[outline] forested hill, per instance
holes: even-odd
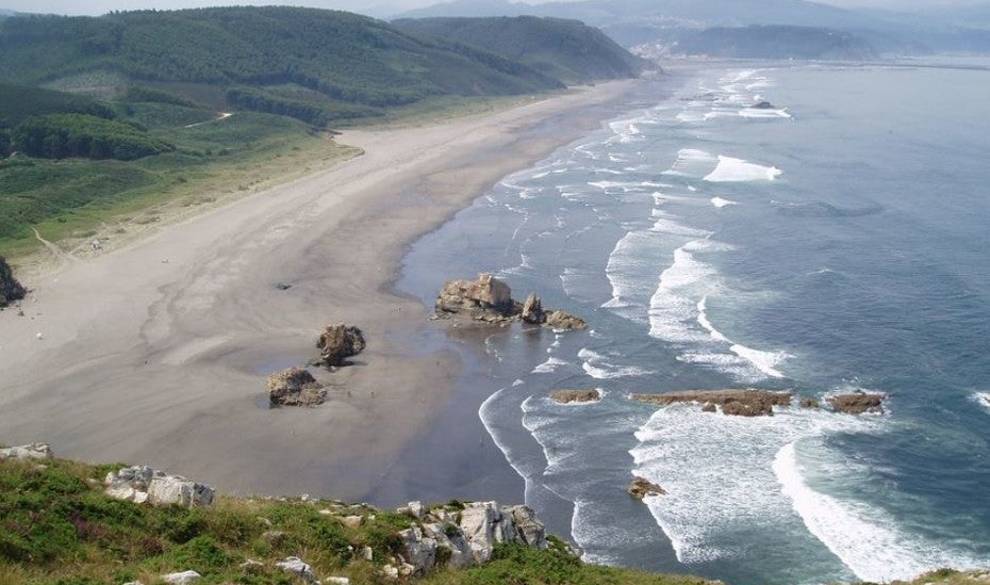
[[[597,80],[635,77],[640,73],[643,63],[600,31],[575,20],[521,16],[517,17],[404,19],[392,22],[394,26],[409,33],[449,39],[479,48],[525,64],[567,83],[580,83]]]
[[[280,100],[293,103],[320,101],[316,94],[337,103],[377,108],[410,103],[434,95],[509,95],[559,88],[562,82],[510,59],[440,39],[409,35],[381,21],[345,12],[287,7],[235,7],[168,11],[145,11],[114,13],[99,17],[18,16],[0,20],[0,80],[25,85],[49,85],[60,89],[118,92],[137,82],[178,83],[168,89],[210,95],[204,88],[240,88],[239,98],[258,106]]]

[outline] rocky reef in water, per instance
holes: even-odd
[[[737,416],[773,416],[775,406],[789,406],[793,398],[792,393],[752,389],[740,389],[736,390],[701,390],[683,391],[658,394],[631,394],[630,399],[640,402],[662,406],[680,403],[697,403],[702,405],[702,411],[715,412],[719,407],[723,414]]]
[[[439,318],[459,317],[479,323],[495,325],[506,325],[516,321],[543,326],[557,330],[578,330],[588,327],[584,320],[562,310],[544,309],[541,299],[534,293],[529,294],[523,303],[514,300],[509,285],[489,274],[480,274],[476,280],[453,280],[445,283],[436,300],[435,307],[435,315]]]

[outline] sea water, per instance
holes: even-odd
[[[489,270],[508,282],[519,297],[537,290],[548,305],[587,317],[590,331],[562,334],[514,329],[488,337],[490,395],[477,413],[492,440],[525,484],[526,500],[576,543],[589,561],[658,570],[695,573],[741,585],[819,583],[840,580],[890,581],[944,566],[963,568],[990,564],[990,210],[990,72],[978,68],[771,66],[709,68],[647,86],[622,117],[523,172],[510,176],[445,226],[419,241],[408,256],[401,287],[429,303],[443,280]],[[773,417],[749,419],[705,413],[692,404],[659,408],[631,402],[628,393],[742,387],[788,390],[823,400],[833,393],[867,390],[888,394],[885,414],[856,417],[819,410],[781,407]],[[605,391],[599,404],[559,405],[547,398],[553,388],[593,388]],[[636,503],[623,491],[635,474],[661,484],[668,494]]]

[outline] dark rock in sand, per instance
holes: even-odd
[[[596,402],[601,399],[601,392],[597,389],[586,389],[582,390],[556,390],[551,393],[551,398],[558,403],[562,404],[579,403],[585,403]]]
[[[702,403],[704,411],[711,412],[715,405],[721,406],[723,414],[738,416],[773,416],[773,406],[789,406],[793,396],[786,392],[777,392],[753,389],[731,390],[685,391],[660,394],[630,394],[630,399],[645,403],[666,406],[677,403]]]
[[[531,293],[524,302],[522,307],[521,318],[523,321],[531,324],[542,324],[546,318],[542,306],[542,301],[535,293]]]
[[[546,315],[545,325],[556,330],[580,330],[584,329],[588,326],[585,321],[575,316],[560,310],[556,310]]]
[[[360,329],[356,327],[341,323],[327,326],[318,339],[317,346],[321,353],[319,364],[329,367],[337,367],[345,365],[345,360],[362,352],[367,345]]]
[[[14,278],[12,269],[1,255],[0,257],[0,307],[5,307],[11,302],[23,299],[26,294],[25,288]]]
[[[306,369],[291,368],[271,375],[268,379],[267,384],[271,406],[316,406],[323,403],[326,397],[326,392]]]
[[[817,398],[805,397],[800,400],[800,407],[808,409],[820,409],[820,402]]]
[[[846,394],[829,397],[828,401],[832,408],[837,412],[856,415],[867,413],[881,414],[884,412],[883,403],[886,397],[884,394],[875,393],[855,392],[857,393]]]
[[[637,499],[641,500],[648,496],[657,496],[666,495],[667,492],[660,486],[645,479],[637,476],[631,482],[627,489],[628,494]]]

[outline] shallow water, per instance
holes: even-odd
[[[525,171],[507,178],[471,207],[412,247],[400,287],[430,303],[442,280],[490,270],[509,282],[520,298],[529,290],[542,293],[545,306],[565,308],[588,318],[593,331],[560,335],[514,329],[487,338],[484,386],[491,389],[478,414],[492,441],[524,482],[527,502],[549,518],[552,530],[568,531],[589,560],[659,570],[697,573],[743,585],[751,583],[815,583],[854,578],[880,581],[913,576],[929,568],[990,565],[990,393],[990,303],[990,196],[985,140],[990,133],[990,71],[937,69],[809,67],[711,70],[681,76],[675,96],[649,86],[623,117]],[[742,386],[792,390],[817,397],[863,388],[890,394],[886,415],[857,418],[816,411],[783,408],[773,418],[739,419],[702,413],[690,406],[652,407],[627,401],[627,393]],[[560,406],[547,399],[551,389],[599,387],[607,393],[599,404]],[[635,472],[663,485],[669,495],[634,503],[623,491]],[[756,110],[747,107],[763,99],[776,107]]]

